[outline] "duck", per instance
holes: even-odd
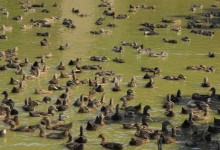
[[[66,74],[62,72],[60,72],[60,76],[58,77],[63,78],[69,78],[70,76],[67,72]]]
[[[215,57],[215,53],[211,52],[209,52],[208,55],[208,57],[213,58]]]
[[[104,90],[103,86],[100,84],[98,85],[97,86],[95,89],[96,92],[104,92]]]
[[[141,116],[148,120],[152,120],[151,117],[150,113],[148,113],[148,110],[152,108],[148,105],[146,105],[143,110],[143,114],[142,112]]]
[[[169,94],[168,93],[167,97],[166,101],[167,100],[163,105],[162,107],[165,108],[167,108],[169,105],[171,109],[172,108],[174,107],[174,102],[171,101],[171,95]]]
[[[67,43],[64,45],[60,45],[58,49],[60,50],[64,50],[68,48],[69,48],[69,44]]]
[[[22,91],[23,87],[23,81],[20,81],[19,86],[17,87],[13,87],[11,91],[13,93],[20,93]]]
[[[156,77],[157,73],[156,75],[156,71],[155,73],[154,71],[152,75],[149,75],[147,71],[146,73],[143,77],[143,79],[150,79]]]
[[[113,108],[113,100],[114,99],[110,98],[109,103],[108,105],[102,106],[100,110],[103,112],[108,111],[108,112],[112,112]]]
[[[54,76],[53,74],[53,78],[49,81],[49,84],[58,84],[58,81],[56,73]]]
[[[162,128],[161,133],[164,135],[168,135],[168,131],[167,126],[170,125],[172,126],[173,125],[169,122],[171,121],[166,120],[162,122]]]
[[[181,126],[183,129],[189,128],[192,127],[192,126],[194,123],[192,119],[192,116],[193,114],[191,110],[189,112],[189,118],[184,120],[184,121]]]
[[[123,101],[124,100],[130,100],[134,99],[134,93],[135,93],[132,89],[128,89],[126,93],[127,93],[127,94],[119,99],[121,100]]]
[[[135,77],[132,77],[131,81],[129,82],[127,86],[130,87],[136,87],[137,85]]]
[[[18,85],[20,82],[20,80],[17,80],[12,77],[11,76],[9,84],[12,85]]]
[[[100,129],[100,126],[94,123],[91,123],[89,120],[87,123],[86,130],[92,131]]]
[[[11,121],[15,122],[16,125],[19,125],[19,120],[17,115],[12,118],[10,116],[10,111],[11,113],[10,107],[5,107],[6,115],[3,121],[4,123],[9,124],[10,120]]]
[[[39,95],[52,93],[52,92],[47,90],[41,89],[39,89],[35,88],[34,90],[34,94],[38,94]]]
[[[121,91],[121,87],[120,87],[118,82],[116,82],[114,88],[113,86],[112,91],[117,92],[117,91]]]
[[[11,19],[16,20],[22,20],[24,18],[20,15],[14,17]]]
[[[69,132],[68,134],[68,140],[65,144],[65,145],[68,149],[75,150],[83,150],[84,148],[84,147],[83,143],[78,143],[74,141],[72,136]]]
[[[28,99],[27,97],[24,101],[24,106],[22,106],[22,109],[25,111],[34,111],[34,104],[33,106],[34,102],[33,104],[32,101],[30,97]]]
[[[58,70],[65,70],[65,67],[62,61],[61,61],[59,65],[57,67]]]
[[[123,101],[123,105],[121,107],[122,110],[129,111],[137,112],[141,110],[142,104],[142,103],[137,104],[139,105],[131,106],[127,106],[127,100],[125,99],[121,100]]]
[[[0,130],[0,137],[1,137],[5,136],[7,132],[6,129],[2,129],[4,130]]]
[[[33,132],[37,129],[38,125],[29,126],[25,126],[24,124],[24,126],[20,126],[16,127],[16,123],[13,121],[11,121],[9,122],[10,128],[11,131],[20,132]]]
[[[172,110],[170,105],[168,105],[166,111],[163,113],[168,117],[174,117],[175,116],[175,112]]]
[[[199,116],[194,114],[193,113],[192,109],[190,112],[192,116],[192,120],[195,121],[207,120],[210,119],[209,112],[209,106],[207,105],[204,111],[204,115],[203,116]]]
[[[77,64],[81,62],[81,58],[76,58],[75,62],[74,60],[70,60],[68,64],[69,65],[71,66],[77,65],[79,65]]]
[[[17,67],[17,70],[15,71],[16,75],[21,75],[25,74],[25,73],[21,67],[20,66],[19,64]]]
[[[31,117],[39,117],[49,115],[54,115],[54,111],[53,113],[54,109],[56,111],[58,110],[53,106],[49,106],[48,108],[48,112],[34,111],[29,111],[30,118]]]
[[[87,143],[87,138],[86,137],[83,133],[83,127],[81,124],[80,129],[80,135],[79,136],[75,138],[74,142],[81,143]]]
[[[115,111],[116,109],[115,114],[112,115],[111,119],[115,121],[118,121],[123,119],[123,117],[119,112],[120,107],[119,104],[117,104],[115,109]]]
[[[101,143],[99,144],[106,148],[111,149],[118,150],[123,149],[123,144],[114,142],[108,142],[106,141],[106,137],[102,134],[101,133],[98,137],[102,139]]]
[[[122,125],[124,129],[138,129],[136,128],[140,125],[137,123],[126,123],[122,122]]]
[[[45,117],[41,120],[41,124],[45,124],[46,125],[46,129],[53,130],[64,131],[68,131],[72,128],[73,124],[72,122],[64,124],[64,121],[60,120],[59,122],[59,120],[57,121],[58,120],[53,121],[53,120],[51,121],[49,117]]]
[[[220,100],[220,94],[216,94],[216,89],[217,88],[213,87],[209,90],[213,92],[212,93],[210,97],[213,99],[211,100]]]
[[[201,84],[202,87],[210,87],[211,86],[209,82],[208,83],[208,79],[209,78],[205,77],[203,82]]]
[[[103,113],[97,116],[96,117],[95,121],[93,122],[96,124],[100,126],[101,127],[105,126],[105,117]]]
[[[62,102],[61,104],[60,102],[60,104],[56,106],[56,109],[59,111],[64,111],[68,109],[69,107],[69,105],[67,105],[67,99],[65,97]]]
[[[45,137],[51,139],[63,139],[67,138],[68,134],[68,131],[56,132],[52,132],[48,134],[45,133],[45,129],[40,125],[39,127],[40,131],[39,136],[41,137]]]
[[[148,143],[149,141],[149,139],[146,139],[138,137],[132,137],[129,143],[129,144],[133,146],[133,145],[137,146]]]
[[[172,94],[170,98],[172,102],[177,103],[177,102],[181,102],[182,101],[181,90],[179,89],[178,88],[176,96],[175,96]]]
[[[151,77],[150,80],[145,86],[147,88],[154,88],[155,87],[155,83]]]

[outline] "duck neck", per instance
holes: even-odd
[[[149,109],[148,108],[144,108],[143,113],[143,115],[148,115],[148,111]]]
[[[172,129],[171,137],[176,137],[176,131],[174,126]]]
[[[189,114],[189,116],[188,121],[192,121],[193,112],[191,111]]]
[[[41,127],[40,126],[40,131],[39,136],[41,137],[45,137],[45,130]]]
[[[204,112],[204,116],[208,116],[209,115],[208,108],[206,108]]]
[[[83,136],[83,126],[80,126],[80,136]]]
[[[71,142],[72,141],[73,141],[72,135],[69,133],[68,135],[68,139],[67,143]]]
[[[101,144],[102,144],[106,143],[106,139],[102,134],[101,138],[102,140]]]
[[[117,104],[116,107],[116,114],[119,114],[119,104]]]
[[[181,91],[179,89],[177,92],[177,97],[181,97]]]
[[[216,94],[216,90],[214,89],[212,89],[212,92],[211,96],[215,96]]]
[[[101,98],[101,101],[99,102],[104,103],[105,98],[105,94],[103,94]]]
[[[5,92],[4,95],[4,100],[7,100],[8,98],[9,97],[7,92]]]
[[[162,133],[163,131],[166,135],[168,132],[167,125],[166,124],[162,124]]]

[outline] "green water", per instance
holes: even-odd
[[[136,77],[138,86],[132,89],[135,91],[135,100],[128,102],[128,105],[134,105],[142,102],[143,105],[149,105],[154,109],[150,111],[152,118],[157,121],[149,123],[149,127],[161,129],[161,122],[157,120],[165,119],[169,120],[176,126],[180,126],[183,121],[189,115],[182,115],[180,112],[182,105],[176,105],[174,109],[177,115],[173,118],[168,118],[164,116],[161,106],[165,100],[166,95],[169,93],[175,94],[177,89],[181,89],[183,96],[188,97],[195,92],[210,94],[209,89],[200,87],[204,77],[208,77],[212,86],[216,88],[218,93],[220,87],[219,72],[220,68],[219,59],[220,46],[219,43],[220,35],[219,28],[211,30],[216,34],[212,37],[199,35],[190,33],[191,29],[187,29],[185,16],[192,15],[203,19],[202,13],[212,10],[219,12],[219,4],[217,8],[212,8],[211,5],[218,2],[214,0],[186,0],[182,1],[174,0],[152,0],[148,1],[144,0],[111,0],[116,14],[126,13],[130,18],[120,20],[101,14],[106,9],[96,7],[102,2],[99,0],[83,0],[79,1],[73,0],[57,0],[58,8],[52,7],[54,1],[50,0],[45,1],[41,0],[31,1],[34,3],[46,3],[46,8],[50,10],[50,13],[46,14],[39,12],[44,8],[36,8],[36,12],[25,12],[21,10],[17,0],[1,0],[0,5],[8,9],[10,13],[8,17],[0,14],[0,25],[12,25],[14,29],[10,32],[5,32],[9,39],[0,41],[0,50],[3,51],[10,48],[18,47],[18,57],[23,61],[25,57],[29,57],[30,65],[24,68],[25,72],[29,73],[30,66],[36,60],[36,56],[52,53],[54,57],[46,59],[46,63],[49,67],[47,73],[41,73],[40,78],[36,80],[26,81],[23,92],[16,94],[10,93],[9,97],[15,100],[16,104],[15,108],[19,110],[20,125],[39,123],[40,118],[30,118],[28,114],[21,109],[24,99],[28,97],[41,100],[45,95],[33,95],[35,87],[39,89],[47,89],[49,81],[53,75],[61,73],[56,68],[62,60],[67,69],[63,73],[69,73],[74,68],[67,65],[70,59],[74,60],[78,57],[82,58],[82,63],[79,65],[96,64],[100,64],[106,70],[114,70],[116,74],[123,76],[120,85],[123,91],[115,93],[110,90],[115,84],[109,83],[104,86],[106,95],[106,104],[109,98],[113,98],[115,104],[123,104],[119,100],[126,92],[128,88],[127,84],[134,75]],[[10,132],[9,127],[0,121],[0,129],[6,128],[8,132],[6,136],[0,138],[0,149],[15,149],[19,150],[34,149],[66,149],[64,143],[68,140],[51,140],[38,137],[39,130],[34,133],[22,133]],[[100,139],[96,137],[101,133],[105,134],[109,141],[115,141],[124,143],[126,149],[157,149],[156,140],[152,140],[147,144],[137,147],[132,147],[128,145],[129,141],[134,134],[136,130],[123,130],[121,123],[112,123],[97,131],[93,132],[84,131],[89,140],[85,145],[85,149],[104,149],[99,145]],[[119,46],[121,41],[132,42],[136,42],[155,51],[165,51],[170,55],[166,58],[151,58],[144,54],[139,54],[133,49],[129,47],[124,47],[125,51],[122,53],[115,53],[111,50],[114,45]],[[71,107],[65,112],[71,117],[65,122],[73,122],[73,128],[71,132],[73,136],[79,135],[79,125],[86,125],[87,120],[93,120],[99,114],[98,110],[88,114],[78,114],[78,108]],[[161,19],[163,17],[169,19],[177,19],[181,20],[181,24],[169,24],[170,28],[154,30],[160,34],[155,36],[145,36],[142,31],[137,31],[141,26],[138,24],[146,22],[156,24],[162,24]],[[43,19],[52,16],[60,16],[62,19],[52,23],[52,28],[45,28],[33,27],[32,29],[24,31],[20,29],[22,24],[31,24],[29,19]],[[159,67],[162,71],[161,75],[154,79],[157,87],[150,89],[143,87],[148,81],[141,78],[146,74],[139,69],[142,67]],[[22,77],[15,74],[15,69],[9,69],[6,71],[0,71],[0,91],[11,91],[13,86],[8,84],[11,76],[16,79],[21,79]],[[176,143],[168,145],[163,145],[164,149],[187,149],[184,145],[184,141],[189,136],[182,131],[177,131],[177,138],[179,139]],[[81,85],[71,87],[71,105],[81,93],[86,94],[92,88],[85,85]],[[195,66],[201,64],[209,66],[214,66],[216,70],[214,73],[191,71],[186,70],[186,66],[190,65]],[[135,13],[128,13],[129,4],[135,5],[140,4],[153,5],[157,6],[155,10],[148,10],[140,9]],[[114,23],[119,27],[111,28],[112,34],[94,35],[88,33],[92,30],[106,29],[109,22]],[[49,38],[50,45],[44,47],[40,46],[40,41],[44,38],[35,36],[36,32],[47,32],[51,34]],[[182,74],[186,76],[186,81],[169,81],[162,79],[166,75],[177,75]],[[61,24],[64,18],[72,19],[77,29],[68,29]],[[92,56],[107,56],[112,60],[105,62],[92,62],[88,59]],[[80,79],[93,78],[96,71],[85,71],[81,74],[77,74]],[[205,125],[213,123],[213,116],[217,116],[216,110],[212,110],[209,122],[199,122],[198,126]],[[190,11],[191,4],[204,4],[204,10]],[[77,8],[82,13],[88,14],[88,17],[82,18],[71,12],[72,8]],[[175,39],[179,42],[176,44],[170,44],[162,42],[162,38]],[[69,42],[70,48],[64,51],[59,51],[58,46]],[[114,57],[119,57],[125,60],[125,64],[118,64],[112,61]],[[106,18],[101,26],[95,25],[95,21],[102,16]],[[11,19],[20,13],[24,18],[22,21],[15,21]],[[216,58],[211,59],[206,56],[210,50],[216,53]],[[63,91],[50,94],[54,102]],[[191,42],[184,42],[180,40],[184,36],[190,36]],[[46,110],[49,105],[38,106],[35,110]],[[174,27],[182,27],[182,31],[178,33],[171,30]],[[213,148],[212,144],[199,146],[204,149]],[[64,85],[68,79],[59,79],[59,84]],[[215,16],[212,20],[219,24],[220,18]],[[102,94],[98,94],[94,97],[100,99]],[[7,63],[1,60],[0,65]],[[213,136],[214,140],[219,136]],[[206,22],[206,26],[211,25]],[[0,34],[4,33],[0,30]],[[45,132],[52,132],[48,130]],[[58,112],[55,117],[57,118]]]

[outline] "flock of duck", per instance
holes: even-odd
[[[68,73],[63,73],[67,68],[63,62],[61,61],[56,68],[59,74],[55,74],[48,82],[48,89],[34,89],[34,94],[45,95],[41,100],[34,100],[30,97],[26,98],[22,107],[22,111],[27,112],[30,117],[41,117],[39,123],[32,125],[20,125],[19,118],[19,111],[14,100],[10,97],[10,93],[20,93],[24,90],[23,85],[28,83],[29,80],[40,79],[44,72],[47,72],[48,66],[46,63],[46,59],[54,57],[51,53],[47,55],[36,56],[39,60],[30,63],[27,57],[23,63],[18,57],[18,47],[13,48],[0,52],[0,56],[1,60],[5,60],[6,64],[0,66],[0,71],[6,71],[9,69],[16,69],[15,74],[23,77],[20,79],[11,78],[9,84],[15,86],[9,91],[6,90],[2,92],[3,98],[0,105],[0,119],[10,127],[0,130],[0,137],[7,136],[7,132],[33,132],[39,128],[39,137],[54,139],[68,139],[65,145],[68,149],[77,150],[83,149],[88,140],[83,130],[95,131],[105,127],[113,122],[122,123],[123,129],[136,129],[135,133],[131,138],[128,144],[138,146],[147,143],[155,139],[157,140],[158,150],[162,150],[162,144],[175,143],[177,139],[176,130],[180,134],[191,128],[194,131],[189,140],[185,144],[185,146],[192,147],[196,147],[205,142],[216,144],[216,149],[220,149],[218,141],[212,140],[211,135],[220,132],[220,119],[214,118],[214,125],[210,125],[201,132],[197,128],[197,121],[211,120],[209,113],[210,109],[216,109],[220,115],[220,109],[210,105],[210,101],[218,102],[220,99],[220,95],[216,93],[216,88],[211,86],[206,76],[200,86],[210,88],[211,94],[193,93],[190,98],[181,95],[181,90],[177,89],[177,95],[167,93],[166,100],[161,107],[164,108],[164,115],[168,117],[176,117],[176,112],[172,109],[179,104],[185,104],[180,111],[183,114],[187,114],[190,116],[182,122],[179,126],[174,126],[169,120],[162,120],[162,129],[157,129],[153,128],[148,124],[155,121],[149,111],[152,109],[149,105],[142,106],[142,103],[132,106],[127,104],[136,96],[133,87],[139,86],[134,76],[127,84],[128,89],[125,95],[120,98],[122,105],[118,104],[114,105],[113,98],[110,98],[109,104],[105,104],[106,94],[105,85],[109,83],[115,84],[111,89],[114,93],[122,90],[120,84],[121,80],[121,76],[117,76],[114,71],[104,71],[102,65],[81,65],[82,61],[81,58],[69,61],[68,65],[76,67]],[[72,122],[66,123],[64,118],[69,118],[65,112],[72,108],[71,106],[78,109],[78,113],[88,113],[96,111],[100,114],[95,117],[94,121],[88,120],[85,128],[81,124],[79,136],[73,138],[71,134],[71,130],[73,126]],[[112,51],[118,53],[124,52],[124,47],[128,46],[134,49],[138,53],[142,53],[152,57],[167,57],[168,55],[165,51],[155,52],[149,48],[145,48],[143,44],[140,45],[135,42],[128,42],[122,41],[119,46],[113,46]],[[167,24],[161,24],[141,23],[140,31],[144,31],[144,35],[159,35],[153,30],[156,28],[169,28],[169,23],[178,23],[182,20],[172,20],[162,18],[161,22]],[[187,28],[193,28],[192,33],[208,36],[214,36],[214,32],[207,30],[195,30],[202,26],[208,20],[202,19],[196,19],[191,16],[187,16],[188,21]],[[150,79],[145,85],[146,88],[154,88],[156,83],[153,79],[161,74],[160,68],[141,67],[141,71],[146,73],[142,79]],[[112,5],[111,0],[102,0],[98,7],[105,8],[103,14],[107,16],[113,17],[113,19],[126,19],[130,16],[126,14],[116,14]],[[19,2],[20,8],[26,12],[34,12],[41,8],[41,13],[51,13],[46,7],[46,3],[35,4],[28,0]],[[37,20],[31,19],[31,25],[22,25],[21,29],[32,29],[32,26],[36,26],[48,28],[52,26],[53,21],[60,20],[60,17],[45,18],[47,19]],[[71,100],[71,87],[81,85],[92,87],[88,94],[81,94],[73,103]],[[115,142],[108,142],[105,134],[100,134],[101,141],[100,145],[106,148],[113,149],[123,149],[126,144]],[[214,72],[215,68],[212,66],[198,65],[200,66],[187,66],[186,70],[195,70],[209,72]],[[44,38],[38,43],[42,46],[50,45],[48,38],[51,34],[48,32],[38,32],[35,36],[40,36]],[[129,12],[135,12],[139,9],[156,9],[156,6],[138,5],[129,5]],[[79,76],[86,70],[97,70],[93,80],[91,77],[87,79],[80,79]],[[163,79],[170,80],[187,80],[183,73],[178,75],[168,75],[163,77]],[[91,56],[89,61],[105,62],[111,60],[106,56]],[[74,29],[77,28],[71,19],[65,18],[62,23],[65,27]],[[97,31],[95,30],[90,31],[91,34],[108,34],[113,31],[109,29],[101,29]],[[56,91],[64,91],[55,101],[49,96]],[[73,8],[72,13],[77,14],[81,17],[87,17],[90,15],[81,13],[78,9]],[[40,107],[42,105],[49,105],[48,109],[44,111],[35,111],[36,107]],[[195,4],[190,8],[195,11],[204,7],[202,4]],[[177,44],[177,40],[164,38],[162,41],[173,44]],[[2,14],[8,16],[10,12],[5,7],[0,7]],[[100,17],[94,24],[101,25],[105,21],[105,17]],[[12,26],[7,26],[3,25],[0,29],[7,32],[12,30]],[[69,49],[69,43],[61,45],[57,49],[62,50]],[[126,63],[123,59],[117,57],[112,60],[117,63]],[[204,14],[209,17],[220,15],[213,12]],[[19,15],[11,18],[14,20],[22,20],[23,16]],[[185,42],[189,42],[190,38],[185,36],[180,39]],[[179,33],[182,27],[176,27],[171,30]],[[93,97],[100,92],[102,95],[100,100]],[[117,24],[109,23],[107,27],[116,28]],[[135,118],[136,123],[126,122],[130,118]],[[0,39],[8,39],[6,34],[1,34]],[[214,52],[208,52],[209,57],[215,57]],[[66,85],[60,85],[60,80],[66,80]],[[51,117],[59,113],[59,118],[55,120]],[[209,27],[214,29],[218,25],[214,23]],[[29,68],[29,73],[26,73],[22,68]],[[52,7],[58,7],[59,3],[54,3]],[[169,125],[172,129],[167,129]],[[56,132],[48,130],[57,130]]]

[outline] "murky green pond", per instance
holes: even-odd
[[[202,23],[202,29],[214,32],[214,36],[207,36],[191,33],[191,29],[187,29],[187,21],[185,17],[191,15],[200,19],[205,18],[203,14],[213,11],[220,14],[220,2],[215,0],[183,0],[185,1],[174,0],[109,0],[116,14],[127,14],[129,17],[125,19],[115,19],[111,16],[105,16],[102,12],[108,8],[98,7],[102,0],[57,0],[58,7],[52,7],[55,1],[51,0],[29,0],[34,4],[46,3],[44,8],[35,8],[35,12],[25,12],[21,8],[17,0],[0,0],[0,7],[7,8],[10,14],[7,16],[0,14],[0,25],[13,26],[13,31],[0,31],[0,35],[5,33],[9,39],[0,39],[0,51],[13,48],[18,47],[18,56],[23,63],[25,56],[29,59],[30,64],[23,68],[26,73],[30,74],[30,68],[34,61],[40,61],[35,57],[52,53],[54,57],[44,60],[49,70],[45,73],[41,73],[39,78],[34,80],[25,81],[24,88],[21,92],[16,94],[10,93],[9,97],[13,99],[16,103],[15,108],[19,110],[20,125],[34,124],[39,123],[40,118],[31,118],[28,113],[23,111],[24,99],[29,97],[40,100],[46,95],[38,95],[34,94],[34,89],[48,89],[48,80],[51,80],[54,74],[61,74],[57,67],[62,60],[66,68],[63,72],[70,73],[74,66],[68,66],[69,61],[78,58],[83,59],[79,66],[93,64],[102,66],[104,70],[114,70],[116,75],[120,75],[123,79],[120,83],[122,90],[121,92],[112,92],[113,83],[108,82],[104,86],[106,97],[105,104],[111,97],[115,104],[123,105],[119,98],[124,96],[129,88],[127,84],[133,76],[136,78],[138,86],[132,88],[135,92],[135,96],[134,100],[128,102],[128,105],[135,105],[141,102],[143,106],[148,105],[152,107],[150,113],[154,121],[149,123],[149,127],[160,129],[162,120],[170,120],[174,126],[180,126],[188,116],[180,114],[181,109],[187,98],[195,92],[206,94],[210,94],[209,88],[202,88],[200,84],[203,80],[207,76],[212,87],[216,87],[217,93],[220,89],[220,65],[219,61],[220,47],[220,33],[219,29],[220,23],[220,16],[213,16],[208,22]],[[6,126],[1,120],[0,125],[0,129],[6,128],[8,132],[6,136],[0,138],[0,149],[5,149],[9,150],[14,149],[19,150],[34,149],[66,149],[64,143],[68,140],[52,140],[39,137],[39,131],[32,133],[18,133],[11,131],[9,126]],[[157,149],[157,140],[152,140],[147,144],[136,147],[129,146],[129,142],[136,130],[124,130],[120,122],[107,124],[104,128],[94,132],[84,131],[89,140],[85,145],[85,149],[103,149],[99,144],[101,139],[97,138],[100,133],[104,133],[109,141],[116,141],[124,144],[124,149]],[[73,122],[73,127],[70,131],[75,138],[79,133],[79,126],[82,125],[85,127],[88,120],[94,120],[97,115],[100,114],[100,108],[90,113],[80,114],[77,107],[71,105],[83,92],[86,96],[91,88],[87,85],[77,85],[70,88],[70,107],[65,111],[69,116],[65,122]],[[113,46],[120,46],[121,41],[125,41],[131,43],[136,42],[140,45],[143,44],[145,48],[149,48],[157,52],[164,51],[168,53],[168,57],[164,57],[158,58],[150,57],[146,54],[139,53],[134,49],[128,46],[123,46],[125,52],[117,53],[112,51]],[[163,114],[165,110],[161,107],[165,100],[167,93],[176,94],[177,89],[181,89],[185,101],[181,104],[177,104],[174,108],[176,116],[170,119]],[[181,20],[181,23],[168,23],[169,28],[155,28],[155,32],[159,33],[159,35],[144,35],[144,31],[139,31],[140,23],[166,24],[160,21],[163,18],[168,19]],[[0,71],[0,91],[6,90],[10,92],[14,85],[9,85],[10,77],[21,80],[23,76],[15,74],[15,69],[9,69],[5,71]],[[156,88],[144,88],[145,84],[150,80],[142,78],[146,73],[141,71],[141,67],[159,67],[161,70],[161,74],[153,79],[156,84]],[[53,21],[51,28],[38,27],[34,26],[30,29],[22,30],[21,25],[32,25],[31,19],[37,20],[51,17],[60,15],[61,19]],[[177,140],[175,144],[163,145],[163,149],[189,149],[183,145],[189,136],[189,132],[183,131],[177,131]],[[188,71],[185,66],[196,66],[201,65],[214,66],[216,71],[211,73],[200,71]],[[44,37],[36,36],[36,32],[48,32],[52,35],[48,39],[50,44],[46,46],[40,46],[40,42]],[[78,78],[83,79],[94,79],[94,75],[98,70],[85,70],[82,74],[77,74]],[[136,12],[128,12],[130,5],[154,5],[157,7],[152,10],[138,8]],[[199,127],[203,127],[213,123],[213,117],[217,115],[216,107],[211,110],[209,121],[203,122],[197,122]],[[164,80],[163,77],[167,75],[177,75],[182,74],[186,76],[186,80],[172,81]],[[106,62],[93,62],[88,59],[92,56],[106,56],[111,59]],[[64,18],[71,19],[76,27],[75,29],[66,28],[62,23]],[[90,34],[91,30],[110,29],[112,33],[98,35]],[[56,91],[47,95],[52,98],[53,104],[59,96],[64,91]],[[203,4],[205,8],[194,11],[190,9],[193,4]],[[197,148],[206,149],[214,149],[213,144],[202,144]],[[85,18],[71,12],[73,8],[79,9],[80,13],[87,14]],[[47,104],[36,107],[36,110],[41,110],[46,111],[51,104]],[[177,40],[177,44],[165,43],[162,38],[173,39]],[[69,43],[69,48],[63,51],[58,50],[59,46]],[[116,57],[124,59],[125,63],[120,64],[112,61]],[[105,18],[102,25],[96,25],[95,23],[100,16]],[[11,18],[20,14],[23,16],[23,20],[16,21]],[[59,79],[59,85],[65,85],[68,79]],[[216,58],[210,58],[207,56],[210,51],[216,54]],[[212,29],[208,28],[213,22],[217,24],[218,28]],[[185,36],[189,36],[190,42],[185,42],[180,39]],[[118,26],[112,29],[106,25],[111,22]],[[181,27],[182,29],[179,33],[171,30],[175,27]],[[45,8],[49,9],[50,13],[42,13],[41,10]],[[101,99],[102,92],[94,96],[94,98]],[[0,65],[6,64],[5,60],[0,60]],[[110,76],[108,80],[109,82],[115,76]],[[218,139],[218,135],[214,135],[213,139]],[[219,102],[215,102],[215,106],[219,106]],[[55,114],[54,118],[58,117],[59,113]],[[214,3],[218,7],[211,7]],[[128,122],[131,120],[126,120],[123,122]],[[47,129],[46,132],[52,132]]]

